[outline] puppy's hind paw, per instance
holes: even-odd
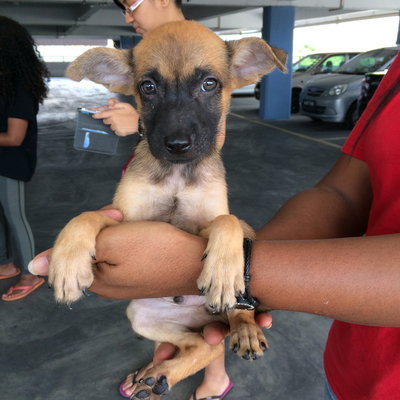
[[[265,351],[268,349],[268,343],[263,332],[257,325],[245,323],[243,322],[231,330],[230,335],[230,347],[233,352],[237,354],[242,358],[246,360],[255,360],[263,356]]]
[[[135,391],[131,397],[131,399],[139,399],[154,400],[159,399],[160,396],[169,393],[170,387],[168,383],[167,377],[163,375],[157,379],[151,376],[144,378],[140,380],[137,387]]]

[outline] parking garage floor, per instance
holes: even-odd
[[[75,399],[100,400],[119,399],[118,386],[126,374],[140,367],[150,360],[153,347],[151,343],[134,335],[124,314],[128,302],[105,300],[93,294],[73,305],[72,309],[56,304],[51,291],[45,285],[21,301],[0,304],[0,383],[2,400],[71,400]],[[257,228],[267,221],[284,201],[297,192],[316,183],[334,162],[349,131],[335,125],[314,122],[302,116],[295,116],[289,121],[262,121],[258,116],[258,101],[253,98],[234,98],[227,124],[227,140],[223,152],[230,191],[231,211]],[[69,219],[83,211],[95,209],[109,203],[120,175],[121,168],[127,159],[136,137],[120,138],[117,154],[112,156],[73,150],[73,138],[75,111],[76,107],[102,105],[110,95],[105,89],[89,82],[76,83],[60,78],[52,79],[50,95],[39,113],[39,143],[37,172],[26,188],[27,214],[35,237],[37,253],[51,246],[57,233]],[[227,368],[235,387],[226,399],[283,400],[314,400],[323,398],[323,380],[322,355],[330,320],[300,313],[273,311],[273,328],[266,332],[271,347],[263,359],[249,362],[227,352]],[[167,398],[174,400],[187,400],[201,378],[200,372],[175,386]],[[16,280],[1,280],[0,292],[4,292]]]

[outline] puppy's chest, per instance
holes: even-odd
[[[225,182],[210,175],[194,181],[188,181],[178,167],[160,182],[152,183],[147,180],[125,180],[116,193],[117,206],[123,211],[126,220],[148,220],[168,222],[188,232],[196,234],[205,227],[217,216],[228,212],[226,188]]]

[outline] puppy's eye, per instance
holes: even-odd
[[[205,92],[209,92],[214,90],[216,89],[218,85],[218,81],[214,78],[208,78],[204,80],[201,86],[201,91]]]
[[[140,85],[140,89],[143,94],[148,95],[152,95],[156,93],[157,91],[156,84],[153,82],[149,80],[145,80],[147,81],[143,81]]]

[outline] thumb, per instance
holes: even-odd
[[[28,268],[29,272],[35,275],[48,275],[50,258],[51,256],[52,249],[49,249],[35,256],[30,262],[28,266]]]

